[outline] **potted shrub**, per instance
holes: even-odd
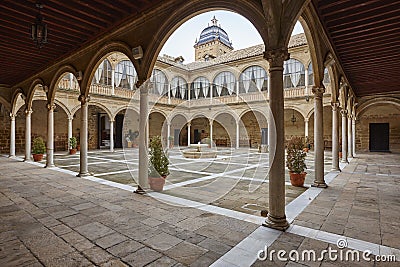
[[[127,147],[130,148],[135,147],[138,145],[134,142],[135,140],[139,135],[139,132],[137,131],[133,132],[130,128],[127,134],[126,132],[125,139],[127,143]]]
[[[169,174],[169,168],[168,166],[169,162],[162,148],[162,142],[160,136],[153,136],[150,141],[149,161],[148,178],[149,184],[151,189],[158,192],[162,191],[165,183],[165,180]]]
[[[46,148],[44,140],[40,137],[36,137],[33,141],[33,145],[32,150],[33,157],[35,162],[40,161],[43,159],[43,154],[47,153],[46,152]]]
[[[76,154],[77,150],[77,139],[75,137],[71,137],[69,140],[69,149],[70,147],[69,153],[72,155]]]
[[[286,166],[288,166],[291,183],[294,186],[303,186],[306,174],[305,169],[307,168],[305,162],[306,153],[303,149],[304,147],[304,143],[300,137],[293,136],[289,141],[287,145],[287,149]]]

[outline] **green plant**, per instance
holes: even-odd
[[[288,143],[287,148],[286,166],[288,167],[289,171],[293,172],[294,173],[303,173],[306,168],[305,160],[306,154],[303,150],[304,146],[304,143],[301,137],[299,137],[293,136]]]
[[[71,137],[69,140],[69,145],[72,149],[76,149],[77,145],[77,141],[76,137]]]
[[[159,136],[155,136],[150,139],[149,163],[149,167],[148,171],[149,177],[160,177],[160,176],[164,177],[168,175],[169,175],[169,170],[168,166],[169,162],[162,148],[162,144],[161,137]]]
[[[46,148],[44,140],[43,141],[42,137],[36,137],[33,141],[32,153],[35,154],[45,154],[46,152]]]

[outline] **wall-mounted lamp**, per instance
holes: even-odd
[[[308,95],[306,95],[305,98],[305,99],[308,103],[310,99]]]
[[[294,114],[294,109],[293,112],[291,119],[291,121],[294,125],[297,120]]]

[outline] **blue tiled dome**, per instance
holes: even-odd
[[[215,40],[219,40],[224,44],[229,47],[233,49],[231,41],[230,41],[227,33],[220,27],[216,25],[217,19],[216,21],[215,16],[212,21],[213,25],[209,26],[206,28],[201,32],[199,40],[195,43],[195,47]]]

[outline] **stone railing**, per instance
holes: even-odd
[[[72,82],[72,87],[71,85],[71,81],[69,80],[62,79],[61,81],[60,79],[58,86],[60,89],[67,90],[79,91],[79,84],[75,82]]]
[[[89,93],[92,94],[102,95],[111,96],[112,94],[112,87],[110,86],[105,85],[101,85],[93,84],[95,85],[91,85],[90,88]]]

